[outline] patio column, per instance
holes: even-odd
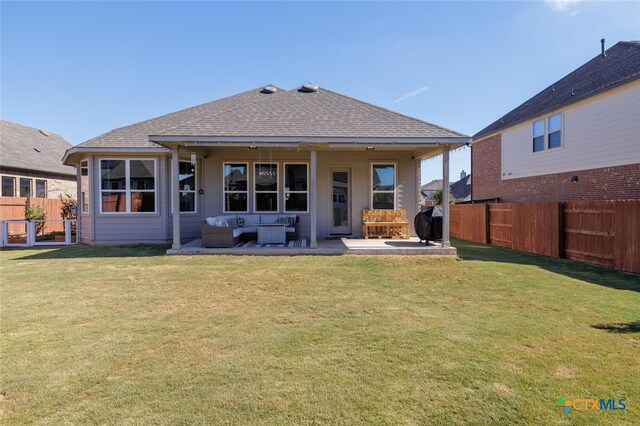
[[[310,248],[317,248],[317,151],[312,148],[310,156],[310,220],[311,224],[310,237]]]
[[[173,240],[172,249],[177,250],[181,249],[180,226],[180,215],[179,210],[180,206],[179,189],[179,147],[172,147],[171,166],[171,190],[173,229]]]
[[[450,248],[449,222],[450,216],[449,212],[450,210],[449,200],[450,196],[449,179],[449,155],[450,145],[444,145],[443,148],[443,224],[442,247],[445,248]]]

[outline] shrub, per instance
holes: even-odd
[[[71,224],[71,232],[75,233],[76,229],[77,207],[77,200],[67,193],[59,195],[59,199],[62,201],[61,212],[61,216],[63,220],[75,220]]]
[[[30,207],[25,207],[25,220],[45,220],[46,216],[46,211],[44,207],[38,206],[34,206]],[[36,234],[42,234],[44,230],[45,226],[45,222],[38,222],[35,226]]]

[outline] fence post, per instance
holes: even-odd
[[[36,240],[35,229],[36,229],[35,224],[33,221],[28,221],[27,224],[27,233],[26,242],[28,246],[33,246]]]
[[[565,203],[561,202],[558,205],[558,233],[559,231],[558,240],[559,247],[558,250],[558,258],[565,258],[564,247],[564,211]]]
[[[70,245],[71,243],[71,221],[69,220],[64,220],[65,243],[65,244]]]
[[[490,236],[489,215],[489,206],[488,202],[483,204],[484,208],[484,217],[485,237],[483,243],[485,244],[489,244],[490,240]]]
[[[5,238],[6,230],[5,223],[4,221],[0,221],[0,247],[4,247],[5,243]]]

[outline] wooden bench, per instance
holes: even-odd
[[[404,209],[397,210],[363,210],[362,217],[363,228],[362,230],[365,240],[370,237],[385,238],[396,238],[409,239],[409,224],[406,218],[406,213]]]

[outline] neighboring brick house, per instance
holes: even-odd
[[[60,194],[68,193],[75,198],[77,191],[75,168],[61,163],[65,152],[73,146],[61,136],[54,133],[25,126],[5,120],[0,120],[0,166],[1,196],[9,197],[58,198]]]
[[[506,202],[640,199],[640,41],[618,43],[602,53],[541,92],[473,136],[472,155],[472,172],[473,176],[472,199],[478,201],[497,199]]]

